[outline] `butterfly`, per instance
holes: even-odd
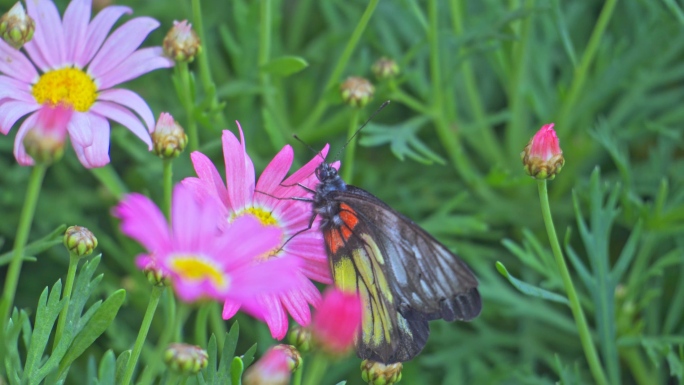
[[[319,228],[323,235],[333,278],[336,286],[343,290],[358,292],[364,304],[362,328],[356,342],[358,357],[387,364],[408,361],[420,353],[426,344],[429,334],[428,321],[437,319],[469,321],[478,316],[482,308],[477,279],[466,264],[436,239],[409,219],[363,189],[346,184],[331,164],[323,162],[314,171],[319,182],[314,192],[312,222],[318,215],[321,219]]]

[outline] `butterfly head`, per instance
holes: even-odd
[[[320,183],[318,185],[316,189],[319,195],[324,196],[333,191],[346,190],[346,184],[338,174],[338,170],[329,163],[323,162],[315,169],[315,174]]]

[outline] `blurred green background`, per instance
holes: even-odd
[[[593,384],[568,306],[523,294],[496,271],[495,262],[501,261],[512,275],[532,285],[563,295],[563,286],[551,258],[534,180],[524,174],[519,153],[542,124],[555,122],[566,161],[563,171],[550,185],[551,207],[564,250],[576,258],[570,265],[604,367],[612,384],[682,384],[683,370],[684,260],[682,253],[684,214],[682,129],[684,121],[684,13],[678,0],[540,1],[298,0],[202,1],[206,53],[217,100],[226,104],[220,112],[210,108],[213,92],[196,72],[197,104],[192,116],[200,123],[201,149],[223,170],[219,133],[239,120],[245,132],[247,148],[259,172],[285,143],[294,147],[299,166],[313,154],[291,136],[295,133],[316,150],[331,142],[331,159],[343,147],[349,127],[368,118],[385,99],[391,101],[360,134],[353,160],[354,176],[346,181],[367,190],[417,222],[458,253],[477,272],[484,301],[484,313],[471,324],[432,321],[430,342],[423,353],[404,367],[403,384]],[[89,352],[99,358],[108,347],[118,353],[131,347],[147,302],[149,286],[132,263],[139,247],[121,236],[109,211],[117,201],[68,149],[64,159],[49,169],[37,209],[31,239],[41,238],[62,223],[86,226],[97,235],[102,253],[103,295],[123,286],[130,293],[115,323]],[[161,202],[162,162],[128,131],[113,123],[110,164],[130,191],[142,192]],[[0,139],[0,235],[5,241],[0,252],[10,251],[30,169],[17,166],[11,152],[15,130]],[[18,307],[33,308],[42,289],[65,275],[69,254],[56,246],[24,266],[16,301]],[[125,85],[145,98],[156,115],[169,111],[184,126],[188,119],[172,83],[172,70],[158,70]],[[116,1],[134,8],[134,16],[152,16],[163,24],[147,38],[145,45],[159,45],[173,20],[192,19],[191,1],[148,1]],[[358,112],[342,103],[337,85],[351,75],[369,78],[376,86],[374,100]],[[260,354],[273,342],[265,326],[240,314],[240,353],[257,341]],[[351,357],[332,366],[325,383],[361,384],[358,358]],[[309,64],[303,71],[285,76],[265,70],[264,64],[283,56],[299,56]],[[382,56],[396,60],[402,73],[390,82],[373,79],[370,66]],[[174,181],[194,174],[186,151],[174,164]],[[155,342],[164,322],[162,309],[153,322],[150,340]],[[620,260],[625,262],[623,275],[608,275],[605,269]],[[193,343],[193,314],[188,316],[187,341]],[[377,3],[365,28],[359,29],[364,13]],[[142,360],[158,359],[147,349]],[[2,0],[3,13],[13,3]],[[74,369],[71,379],[84,381]],[[68,2],[56,1],[62,12]],[[273,12],[263,14],[265,1]],[[361,33],[355,45],[350,36]],[[197,60],[190,70],[199,71]]]

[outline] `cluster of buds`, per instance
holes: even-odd
[[[188,138],[183,129],[173,118],[169,113],[162,112],[151,135],[153,143],[153,150],[155,154],[161,158],[168,159],[176,157],[184,150],[188,142]]]
[[[370,385],[391,385],[400,381],[402,376],[402,370],[403,366],[401,362],[392,364],[385,364],[368,360],[364,360],[361,364],[361,372],[363,380]]]
[[[35,22],[25,11],[21,3],[17,2],[9,11],[0,17],[0,35],[3,40],[15,48],[18,49],[31,40],[35,30]]]
[[[556,175],[560,172],[565,162],[558,138],[554,129],[554,124],[550,123],[542,127],[531,139],[521,154],[521,158],[526,172],[531,176],[537,179],[554,179]]]
[[[366,78],[352,76],[347,78],[341,85],[340,88],[341,95],[345,103],[353,107],[358,107],[356,108],[364,107],[368,102],[372,100],[374,92],[375,91],[373,85]]]
[[[201,42],[199,37],[196,32],[192,29],[192,25],[185,20],[180,22],[174,21],[174,25],[169,31],[165,37],[162,44],[164,54],[170,58],[177,62],[192,62],[197,54],[201,53]]]
[[[182,375],[191,375],[196,374],[208,365],[208,355],[206,351],[197,346],[180,343],[174,343],[169,345],[164,354],[164,361],[171,370]]]
[[[69,250],[72,255],[79,257],[83,257],[91,254],[98,244],[97,238],[94,235],[89,229],[79,226],[69,226],[66,231],[63,238],[63,245]]]

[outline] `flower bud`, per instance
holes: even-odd
[[[323,297],[322,301],[313,318],[311,327],[312,335],[315,345],[331,356],[337,357],[346,355],[352,347],[362,321],[362,305],[361,300],[357,293],[351,293],[334,288],[327,290]]]
[[[158,267],[153,257],[149,256],[149,261],[142,270],[148,281],[148,282],[154,286],[169,286],[171,283],[168,275],[164,274],[162,270]]]
[[[17,49],[21,48],[26,43],[32,39],[35,29],[35,22],[25,11],[21,3],[22,2],[17,2],[9,11],[0,17],[0,35],[5,42]]]
[[[66,231],[63,238],[63,244],[72,254],[79,257],[83,257],[91,254],[98,244],[97,238],[94,235],[89,229],[79,226],[69,226]]]
[[[560,172],[565,162],[554,127],[553,122],[542,127],[531,139],[521,154],[521,158],[526,172],[531,176],[537,179],[554,179],[556,175]]]
[[[401,372],[402,370],[402,363],[400,362],[392,364],[385,364],[368,360],[363,360],[361,364],[361,372],[363,380],[370,385],[391,385],[400,381],[402,376]]]
[[[151,135],[153,143],[153,150],[156,155],[162,158],[168,159],[176,157],[185,149],[188,139],[183,129],[173,118],[169,113],[165,112],[161,113],[154,130]]]
[[[243,379],[243,385],[289,385],[291,374],[290,363],[290,359],[284,349],[271,348],[253,365],[245,372]]]
[[[55,106],[45,105],[39,109],[35,124],[26,134],[23,139],[22,143],[26,152],[35,162],[40,164],[49,165],[61,159],[64,151],[64,146],[67,130],[67,125],[71,118],[74,110],[72,108],[60,105]]]
[[[344,102],[353,107],[363,107],[372,99],[374,92],[374,87],[367,79],[360,77],[349,77],[341,84],[340,89]]]
[[[395,61],[386,57],[382,57],[373,64],[371,69],[373,73],[377,79],[382,80],[392,78],[398,75],[400,71],[399,67]]]
[[[311,349],[311,331],[307,328],[302,327],[298,325],[294,325],[288,335],[288,341],[298,349],[302,353],[308,353]]]
[[[192,25],[185,20],[180,22],[176,21],[173,22],[174,26],[168,32],[163,41],[163,51],[166,56],[178,62],[192,62],[197,54],[201,52],[201,42],[199,37],[196,32],[192,29]]]
[[[295,346],[284,344],[279,344],[272,347],[271,349],[282,350],[286,355],[288,359],[288,363],[290,370],[292,373],[296,372],[303,362],[302,357],[300,353]]]
[[[197,346],[180,343],[174,343],[169,345],[164,354],[164,361],[171,370],[180,374],[187,375],[192,375],[197,373],[208,365],[208,355],[206,351]]]

